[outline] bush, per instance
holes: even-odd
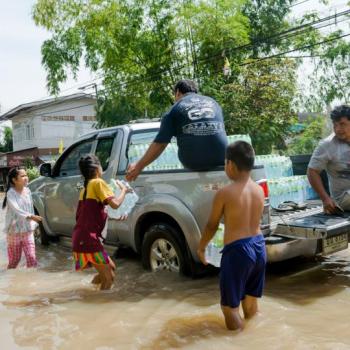
[[[325,130],[326,125],[326,121],[325,117],[320,116],[308,122],[310,123],[307,125],[302,133],[294,137],[288,147],[287,154],[292,155],[311,154],[314,150],[320,141],[323,137]]]
[[[29,179],[29,183],[30,182],[40,176],[39,169],[36,167],[30,167],[32,168],[27,168],[26,171]]]

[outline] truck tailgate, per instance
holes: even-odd
[[[322,212],[288,220],[282,220],[285,222],[278,223],[273,233],[275,235],[299,239],[313,239],[311,240],[319,239],[322,244],[321,251],[324,255],[330,254],[337,251],[345,249],[348,247],[348,243],[350,230],[350,212],[346,212],[340,216],[336,215],[327,215]]]

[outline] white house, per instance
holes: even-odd
[[[96,121],[96,113],[95,109],[96,103],[96,98],[92,95],[81,93],[38,101],[20,105],[7,112],[0,116],[0,120],[11,120],[13,132],[13,145],[14,151],[19,151],[32,148],[37,148],[40,155],[48,155],[57,153],[59,146],[62,141],[65,148],[74,142],[80,136],[92,130]]]

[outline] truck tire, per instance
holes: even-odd
[[[190,267],[187,252],[186,245],[175,228],[165,223],[159,223],[151,225],[146,232],[142,245],[142,263],[144,268],[153,271],[158,271],[165,270],[186,275],[188,275]]]
[[[44,228],[42,223],[40,222],[36,230],[35,231],[35,236],[40,240],[40,244],[44,246],[48,246],[50,242],[50,236],[48,235],[47,234]]]
[[[35,238],[38,238],[40,242],[40,244],[44,246],[48,246],[50,242],[50,237],[46,232],[43,226],[42,222],[40,222],[37,228],[34,233]],[[35,208],[35,215],[39,215],[38,211]]]

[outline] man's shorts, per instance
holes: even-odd
[[[264,238],[262,234],[238,240],[224,246],[222,252],[220,276],[221,305],[235,308],[239,306],[241,301],[247,295],[255,297],[261,297],[263,291],[265,275],[266,257],[266,251]]]

